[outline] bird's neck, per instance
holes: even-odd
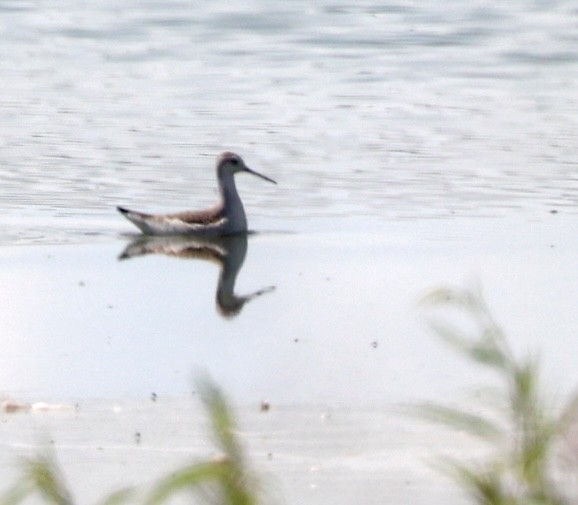
[[[219,187],[224,208],[224,211],[231,224],[235,229],[235,231],[245,231],[247,226],[245,212],[240,198],[237,191],[234,176],[232,175],[227,175],[220,177]]]

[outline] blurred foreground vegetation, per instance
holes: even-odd
[[[576,502],[577,494],[572,498],[568,484],[578,479],[576,455],[564,450],[576,425],[578,402],[576,395],[564,405],[553,406],[542,389],[538,359],[531,357],[520,359],[515,357],[501,328],[494,320],[479,293],[473,290],[437,289],[421,301],[429,309],[442,309],[442,319],[430,319],[433,330],[474,365],[484,367],[497,377],[497,387],[486,388],[486,397],[492,401],[479,400],[470,410],[432,403],[419,406],[418,411],[421,416],[482,440],[489,447],[486,456],[475,460],[442,458],[441,470],[450,475],[469,495],[474,503],[488,505],[569,505]],[[235,430],[233,415],[221,390],[208,380],[200,383],[201,395],[210,420],[213,437],[221,454],[220,458],[192,463],[160,479],[146,492],[130,488],[122,489],[104,498],[98,505],[119,505],[125,503],[142,503],[146,505],[161,505],[177,496],[194,493],[200,502],[227,505],[255,505],[262,501],[258,483],[252,473]],[[23,460],[19,480],[0,495],[0,505],[17,505],[32,498],[47,504],[71,505],[75,503],[52,452],[42,452],[37,456]],[[449,324],[456,317],[463,325]]]
[[[542,389],[539,360],[531,355],[520,360],[515,356],[502,329],[493,318],[479,291],[445,288],[430,293],[421,301],[429,310],[440,307],[443,317],[439,319],[429,318],[433,330],[471,363],[484,368],[497,378],[497,386],[485,388],[470,410],[437,404],[421,405],[419,411],[422,416],[460,432],[466,432],[486,443],[488,450],[487,456],[476,461],[442,458],[441,468],[466,490],[475,503],[491,505],[564,505],[576,502],[571,497],[570,485],[578,476],[575,458],[567,449],[572,446],[569,442],[576,425],[578,409],[578,396],[574,395],[565,405],[556,405]]]
[[[212,503],[226,505],[257,505],[258,484],[250,471],[240,443],[235,433],[235,425],[232,413],[221,390],[210,381],[202,381],[200,385],[202,399],[210,419],[213,438],[221,455],[215,459],[197,462],[171,473],[154,484],[149,492],[141,494],[132,488],[122,489],[104,498],[99,505],[119,505],[125,503],[136,502],[148,505],[160,505],[181,494],[192,493],[199,495],[204,503]],[[44,452],[35,457],[23,459],[21,476],[16,483],[0,496],[0,505],[17,505],[29,498],[40,497],[44,503],[52,505],[71,505],[75,503],[52,453]]]

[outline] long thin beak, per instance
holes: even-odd
[[[261,178],[272,183],[277,184],[277,182],[272,179],[253,170],[247,167],[245,167],[245,171]]]

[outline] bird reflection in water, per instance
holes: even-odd
[[[239,296],[234,293],[235,283],[246,256],[248,245],[248,234],[238,234],[217,238],[208,238],[188,236],[140,236],[133,240],[124,250],[118,258],[122,260],[152,254],[159,254],[187,259],[207,260],[217,263],[220,267],[216,296],[216,302],[219,313],[224,317],[229,318],[237,316],[241,311],[246,303],[262,295],[273,291],[276,286],[269,286],[244,296]]]

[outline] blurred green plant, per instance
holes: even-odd
[[[502,387],[491,390],[492,403],[484,406],[484,414],[459,408],[433,403],[419,405],[418,410],[421,416],[454,429],[464,431],[489,444],[492,450],[483,461],[469,463],[451,458],[442,458],[441,469],[459,482],[478,504],[494,505],[565,505],[570,503],[565,497],[555,477],[555,452],[578,417],[578,397],[574,395],[566,405],[556,408],[547,402],[545,393],[541,390],[539,362],[534,358],[519,359],[515,357],[501,328],[493,318],[479,290],[466,290],[451,288],[440,288],[425,296],[420,303],[429,309],[442,308],[445,314],[443,321],[430,317],[429,321],[435,332],[466,358],[496,374]],[[449,323],[453,315],[462,321],[460,325]]]
[[[147,505],[159,505],[183,492],[198,492],[205,493],[206,502],[217,503],[223,505],[256,505],[258,501],[256,492],[258,488],[257,483],[250,471],[237,435],[233,415],[224,395],[220,389],[207,379],[198,383],[204,405],[208,413],[215,442],[222,454],[217,458],[206,461],[196,462],[175,471],[160,479],[145,496],[143,501]],[[74,501],[52,452],[47,450],[37,456],[23,459],[21,474],[16,483],[0,496],[0,505],[17,505],[34,496],[40,497],[43,502],[50,505],[73,505]],[[99,505],[118,505],[135,500],[136,490],[132,488],[126,488],[109,495]]]
[[[23,458],[21,475],[17,482],[2,495],[0,502],[3,505],[17,505],[32,495],[38,493],[45,503],[57,505],[72,505],[73,501],[52,452],[45,451],[34,457],[28,458]]]
[[[481,415],[479,407],[471,411],[435,403],[423,404],[417,408],[420,415],[454,429],[466,432],[489,444],[492,449],[485,458],[470,463],[447,457],[442,459],[441,469],[455,479],[479,505],[570,505],[571,501],[564,495],[555,476],[555,452],[576,422],[578,414],[578,396],[574,396],[566,405],[556,408],[548,403],[541,387],[539,362],[531,357],[521,360],[515,357],[500,326],[495,322],[479,291],[444,288],[436,290],[422,299],[421,304],[429,309],[442,307],[446,316],[442,321],[430,318],[431,327],[464,357],[496,374],[502,387],[491,390],[493,402],[485,406]],[[183,493],[201,493],[205,501],[222,505],[257,505],[259,485],[250,470],[237,434],[232,412],[222,391],[208,379],[197,383],[209,418],[215,443],[222,455],[216,458],[192,463],[160,479],[146,494],[138,496],[135,488],[126,488],[107,496],[99,505],[118,505],[137,500],[147,505],[161,505]],[[45,451],[34,457],[23,459],[21,473],[16,483],[0,496],[0,505],[18,505],[35,495],[48,505],[73,505],[74,501],[52,452]],[[461,321],[461,325],[450,325],[450,309]],[[573,478],[578,475],[574,467]]]
[[[248,465],[241,446],[235,432],[235,426],[232,414],[222,391],[208,380],[200,382],[201,393],[211,421],[213,434],[216,444],[223,454],[219,458],[209,461],[194,463],[179,470],[164,478],[156,485],[146,501],[146,505],[159,505],[176,494],[185,491],[207,491],[207,486],[212,484],[210,500],[223,505],[254,505],[258,503],[255,491],[258,487],[255,479],[248,469]]]

